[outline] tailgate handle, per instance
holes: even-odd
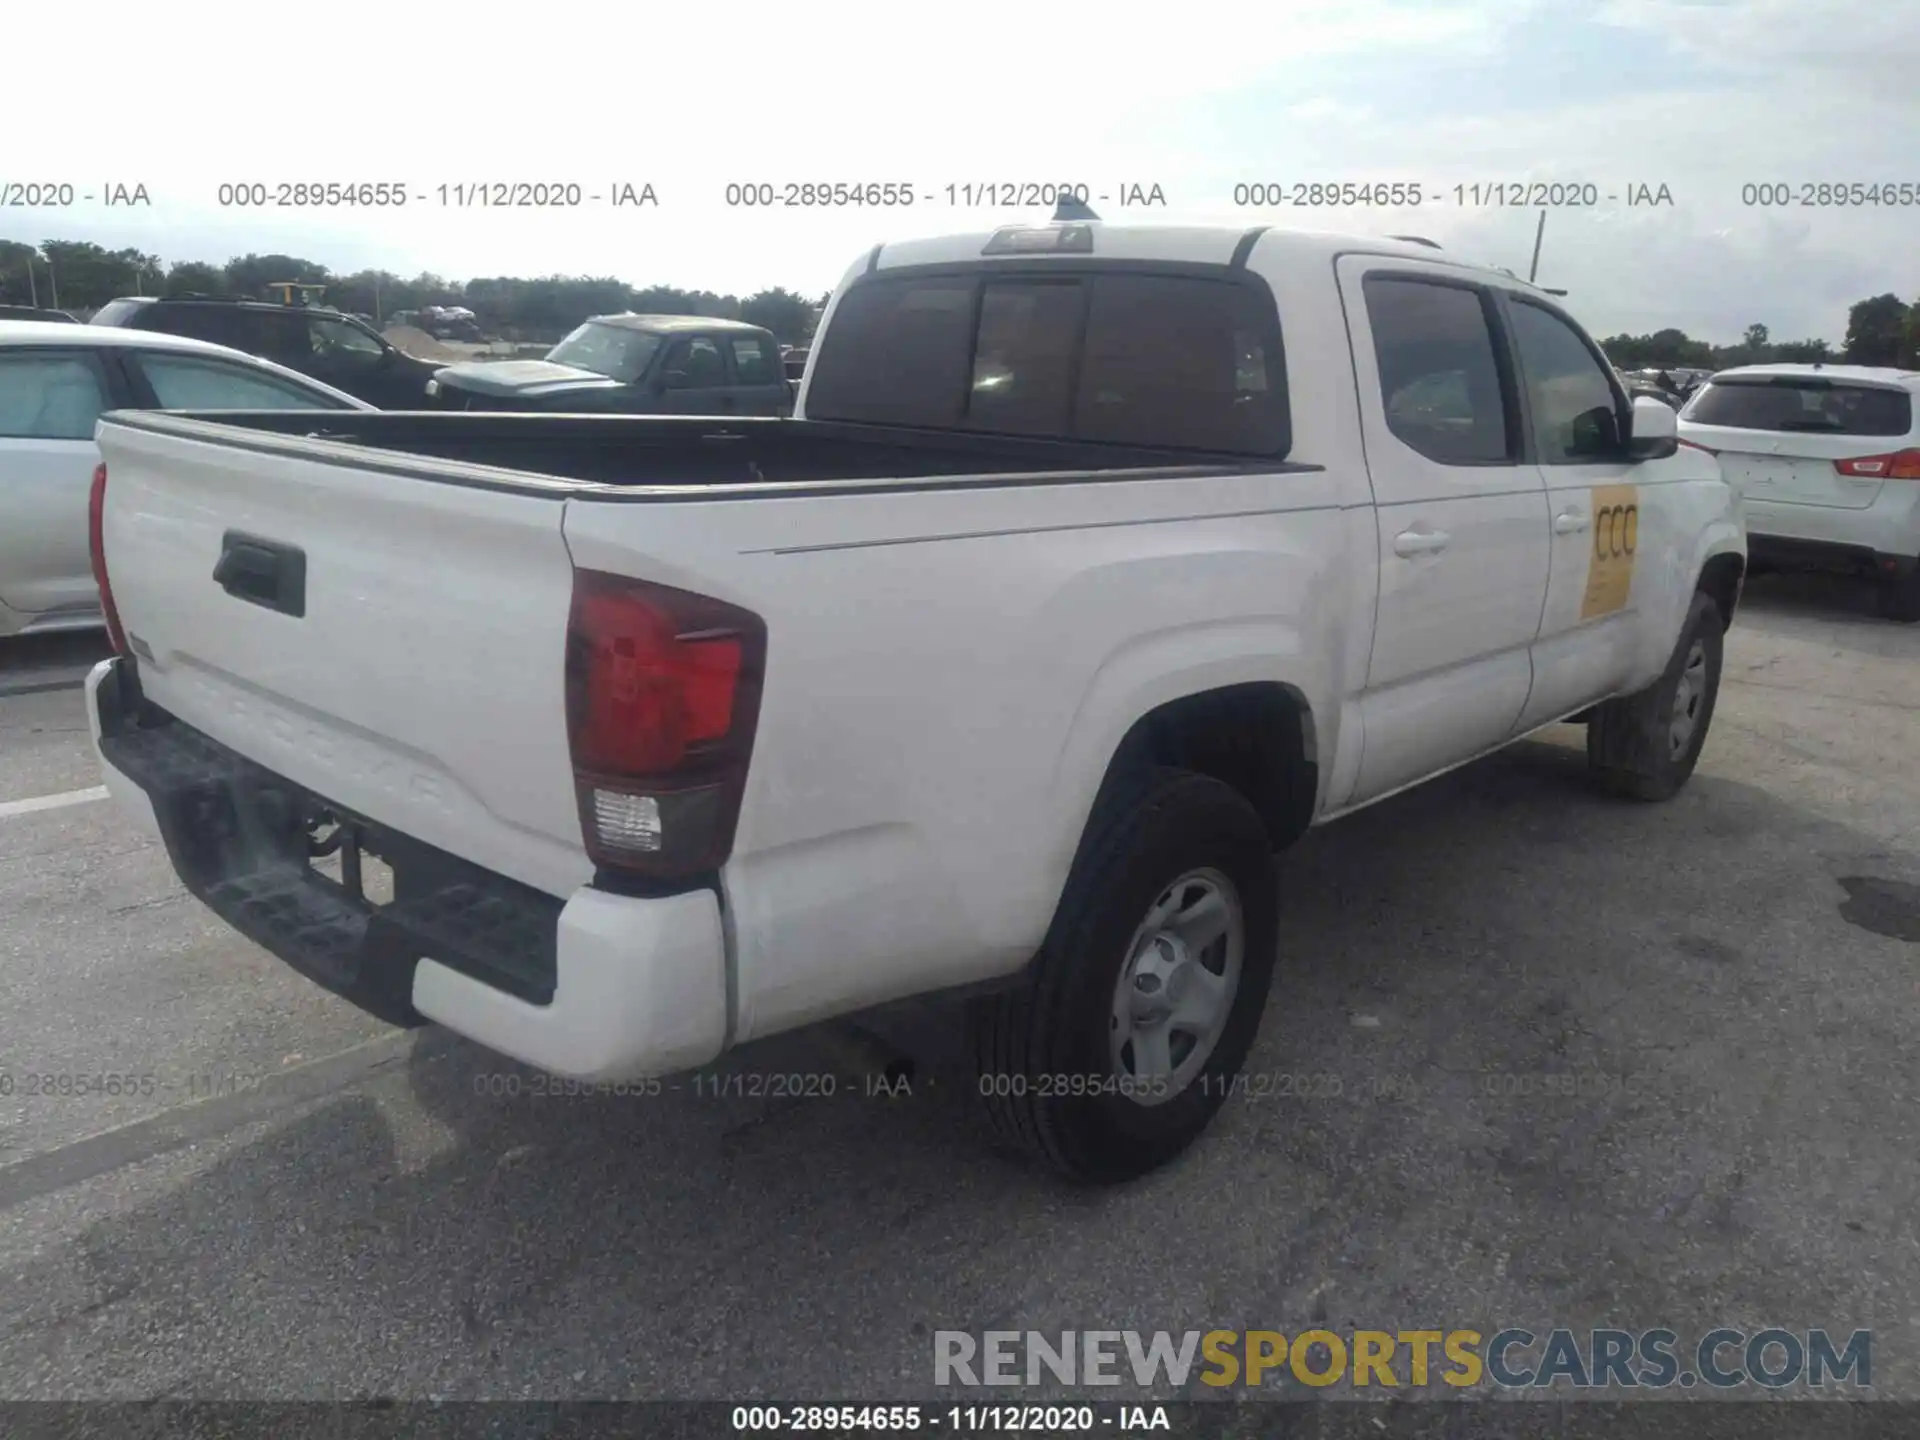
[[[234,597],[299,619],[305,615],[306,556],[300,548],[234,530],[223,534],[221,556],[212,573],[213,581]]]

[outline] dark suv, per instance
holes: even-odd
[[[713,317],[625,314],[590,317],[539,360],[465,363],[444,367],[435,375],[435,397],[447,408],[475,410],[538,410],[574,413],[603,413],[779,416],[791,413],[793,387],[779,371],[778,345],[772,333],[760,327]]]
[[[422,360],[399,351],[364,322],[331,309],[235,299],[128,297],[112,300],[95,314],[92,324],[161,332],[205,340],[274,361],[383,409],[414,410],[433,408],[427,398],[426,382],[443,363]]]

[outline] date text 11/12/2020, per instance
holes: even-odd
[[[1048,1435],[1102,1430],[1125,1432],[1172,1431],[1173,1425],[1166,1406],[1149,1404],[1075,1405],[954,1405],[943,1409],[913,1405],[801,1405],[736,1405],[730,1413],[731,1430],[738,1432],[836,1433],[869,1432],[1035,1433]]]

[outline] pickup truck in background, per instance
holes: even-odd
[[[320,983],[397,1024],[431,1021],[551,1073],[608,1083],[702,1066],[739,1043],[912,995],[963,991],[986,1103],[1007,1136],[1075,1178],[1113,1182],[1165,1163],[1204,1130],[1253,1043],[1276,964],[1278,851],[1304,832],[1567,717],[1585,722],[1592,773],[1616,795],[1662,801],[1686,783],[1706,738],[1745,558],[1739,514],[1711,454],[1679,444],[1671,408],[1628,398],[1593,340],[1541,290],[1418,244],[1255,229],[1141,228],[1081,221],[876,246],[835,288],[792,420],[468,414],[108,415],[92,509],[96,565],[117,654],[89,677],[89,708],[108,787],[161,836],[186,887],[236,928]]]
[[[711,317],[624,314],[593,317],[577,327],[539,360],[464,362],[439,369],[426,388],[432,403],[450,409],[647,414],[778,416],[790,413],[794,393],[782,371],[776,338],[761,327]]]

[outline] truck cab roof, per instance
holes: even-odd
[[[1454,266],[1465,272],[1500,276],[1502,284],[1528,284],[1491,267],[1456,259],[1430,241],[1414,237],[1363,236],[1352,233],[1260,226],[1139,225],[1083,221],[1009,226],[878,245],[850,273],[910,267],[975,263],[991,256],[988,247],[1014,234],[1039,236],[1064,230],[1084,232],[1076,248],[1002,248],[1001,257],[1011,261],[1043,259],[1051,252],[1086,259],[1245,266],[1255,249],[1284,265],[1326,263],[1343,254],[1360,253],[1402,256],[1429,264]]]
[[[719,332],[764,333],[763,327],[744,322],[716,317],[672,314],[643,314],[625,312],[614,314],[590,316],[588,323],[608,324],[655,334],[673,334],[687,332]]]

